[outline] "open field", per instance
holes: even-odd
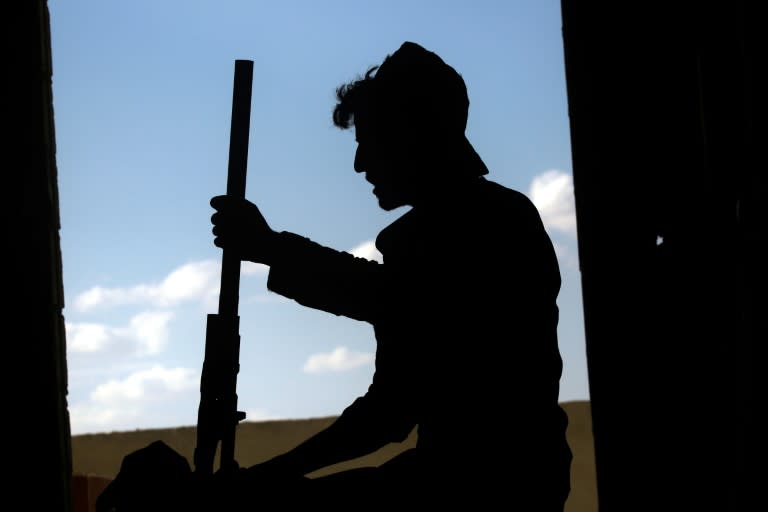
[[[72,436],[73,474],[78,475],[90,475],[107,479],[113,478],[119,470],[123,456],[158,440],[162,440],[191,461],[196,439],[195,426],[159,430],[140,430]],[[243,421],[238,427],[236,442],[236,459],[241,466],[250,466],[286,451],[330,424],[336,417],[254,422]],[[588,401],[574,401],[561,404],[569,416],[568,440],[574,455],[571,478],[572,490],[565,512],[597,512],[595,467],[594,463],[590,405]],[[374,454],[319,471],[309,476],[318,476],[353,467],[379,465],[401,451],[414,445],[416,440],[415,432],[403,443],[388,445]]]

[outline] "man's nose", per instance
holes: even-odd
[[[365,171],[365,166],[364,151],[359,144],[355,153],[354,164],[354,168],[356,172],[360,173]]]

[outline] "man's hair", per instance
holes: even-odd
[[[333,124],[345,130],[355,123],[355,115],[368,116],[389,130],[396,130],[410,136],[418,136],[420,141],[442,145],[449,144],[452,148],[463,149],[464,162],[459,166],[465,171],[475,175],[488,174],[488,169],[465,136],[469,102],[466,86],[462,77],[455,69],[447,64],[436,54],[415,43],[406,41],[393,53],[387,56],[380,65],[370,67],[364,75],[335,89],[337,101],[333,111]]]
[[[372,87],[372,81],[379,64],[369,68],[365,74],[357,79],[339,86],[336,90],[336,95],[337,103],[333,111],[333,121],[334,125],[342,129],[346,129],[353,125],[355,112],[360,108],[362,102],[368,101],[368,97]]]
[[[404,128],[410,124],[403,120],[416,117],[432,131],[442,131],[447,135],[461,136],[466,126],[469,101],[464,82],[460,74],[447,64],[436,54],[412,42],[405,42],[397,51],[386,56],[381,64],[370,67],[364,75],[337,88],[336,92],[337,102],[333,112],[333,122],[337,127],[345,129],[353,125],[355,115],[364,110],[379,120]]]

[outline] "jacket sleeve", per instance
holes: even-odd
[[[270,267],[267,284],[269,290],[294,300],[301,305],[362,321],[373,323],[378,315],[380,291],[382,285],[383,273],[382,265],[377,262],[354,256],[350,253],[334,250],[316,243],[307,238],[288,232],[281,232],[275,261]]]
[[[377,363],[377,372],[371,385],[365,395],[359,397],[329,426],[277,458],[290,467],[295,468],[300,474],[307,474],[322,468],[370,454],[390,443],[404,441],[417,424],[408,403],[397,403],[403,396],[385,385],[378,376],[380,372]]]
[[[289,232],[282,232],[280,236],[277,256],[270,268],[267,285],[270,290],[292,299],[302,305],[374,324],[382,313],[389,315],[398,314],[391,309],[399,307],[399,301],[392,301],[392,284],[386,275],[384,265],[322,246],[308,239]],[[389,443],[404,441],[416,425],[412,399],[412,361],[399,352],[400,347],[377,341],[376,358],[376,370],[367,392],[346,408],[333,424],[278,458],[304,473],[371,453]]]
[[[416,424],[400,414],[400,410],[390,410],[378,400],[377,394],[373,387],[363,396],[358,398],[330,425],[285,453],[278,455],[267,463],[274,462],[278,466],[289,468],[291,472],[305,475],[330,466],[370,454],[389,443],[404,441]]]
[[[394,353],[394,347],[379,343],[377,347],[376,360],[376,368],[372,383],[365,394],[357,399],[345,409],[335,423],[329,427],[329,433],[333,433],[333,437],[348,443],[357,456],[373,452],[389,443],[404,441],[417,424],[415,405],[417,390],[414,385],[416,366],[415,361],[404,358],[402,354]]]

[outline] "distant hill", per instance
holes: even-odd
[[[158,440],[162,440],[188,459],[191,463],[196,442],[196,428],[191,426],[166,429],[154,429],[78,435],[72,437],[73,474],[78,475],[89,475],[110,479],[118,473],[123,456]],[[236,442],[236,459],[242,467],[253,465],[286,451],[332,423],[336,417],[253,422],[245,421],[238,426]],[[561,403],[569,418],[568,440],[574,455],[572,470],[572,490],[565,512],[597,512],[596,485],[590,404],[587,400]],[[318,471],[309,476],[318,476],[353,467],[378,465],[405,449],[414,446],[416,439],[415,431],[402,443],[392,444],[384,447],[376,453]]]

